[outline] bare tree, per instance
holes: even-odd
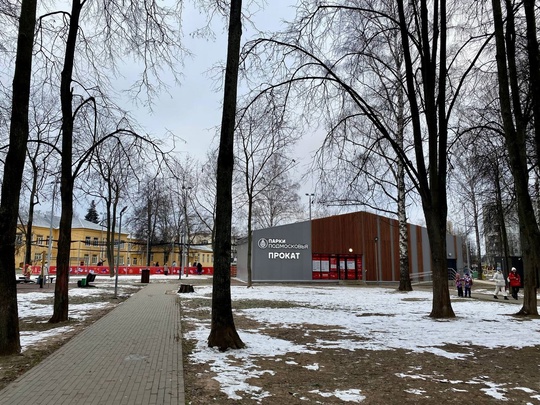
[[[262,193],[270,188],[281,187],[276,181],[295,165],[295,161],[286,159],[285,153],[294,143],[296,139],[284,120],[282,107],[274,104],[272,98],[261,98],[250,104],[247,110],[241,110],[236,135],[237,158],[236,163],[243,185],[241,195],[245,195],[245,200],[247,207],[247,287],[252,287],[251,249],[252,239],[253,208]],[[274,170],[270,171],[266,169],[271,165]],[[270,173],[271,177],[266,176]]]
[[[524,272],[524,298],[523,305],[518,314],[523,315],[538,315],[537,298],[536,293],[539,281],[540,263],[540,232],[529,190],[529,154],[527,148],[527,132],[530,121],[525,109],[526,102],[531,98],[534,106],[533,113],[535,120],[540,118],[539,108],[540,95],[529,91],[523,92],[520,80],[519,64],[524,52],[529,58],[529,65],[526,69],[532,81],[533,89],[538,90],[540,82],[538,78],[538,45],[536,41],[536,22],[534,6],[528,3],[526,9],[527,15],[525,28],[516,21],[520,10],[511,0],[504,1],[506,14],[504,14],[500,0],[492,0],[493,14],[495,32],[499,98],[505,139],[516,192],[522,251],[525,265]],[[527,51],[520,49],[518,41],[520,36],[516,34],[521,30],[527,32]],[[534,138],[536,153],[540,152],[540,135],[537,131]],[[540,123],[534,122],[534,130],[540,130]],[[534,160],[537,165],[540,157],[536,155]]]
[[[171,198],[169,187],[165,182],[161,172],[152,173],[147,166],[146,170],[147,176],[140,179],[140,185],[138,189],[138,196],[137,200],[133,202],[133,209],[130,222],[133,233],[137,239],[148,241],[144,248],[148,249],[146,255],[146,265],[150,266],[150,258],[154,249],[159,245],[166,246],[166,249],[170,249],[171,241],[178,233],[177,227],[175,222],[172,218],[173,211],[180,210],[180,207],[173,207],[173,201]]]
[[[142,58],[145,62],[141,78],[134,86],[137,93],[145,88],[150,95],[163,85],[158,75],[162,67],[170,67],[175,72],[173,65],[183,50],[175,32],[168,24],[170,16],[176,15],[167,8],[158,4],[153,0],[146,0],[142,2],[126,2],[107,1],[106,6],[81,0],[73,0],[70,13],[54,12],[42,17],[41,22],[45,22],[58,14],[65,18],[66,24],[58,29],[53,27],[52,32],[63,38],[64,30],[66,40],[62,60],[62,68],[60,86],[60,96],[62,116],[61,191],[61,212],[58,249],[54,312],[49,322],[60,322],[68,319],[68,301],[67,286],[69,270],[69,255],[71,240],[71,225],[73,213],[73,199],[74,181],[82,165],[76,165],[77,169],[73,170],[73,149],[74,141],[81,131],[87,130],[95,135],[97,93],[105,92],[100,86],[106,87],[109,79],[97,68],[105,66],[108,71],[116,69],[115,62],[124,44],[133,56]],[[84,41],[80,41],[81,27],[85,17],[97,27],[95,36],[85,35]],[[82,61],[86,62],[85,68],[92,72],[96,85],[90,87],[87,76],[79,78],[74,74],[83,72]],[[77,59],[78,52],[84,52],[85,59]],[[149,82],[153,75],[157,87]],[[54,57],[56,48],[49,51]]]
[[[40,193],[48,179],[51,171],[51,165],[55,164],[52,154],[54,150],[48,145],[54,145],[54,140],[49,140],[52,132],[57,129],[52,110],[47,103],[34,97],[31,101],[31,127],[29,142],[27,146],[28,164],[29,167],[26,174],[25,188],[28,189],[29,194],[28,201],[29,201],[27,214],[21,222],[26,224],[25,235],[26,246],[25,263],[31,263],[32,228],[35,206],[40,204]],[[41,101],[36,104],[37,100]]]
[[[144,153],[143,146],[144,141],[137,136],[120,134],[120,136],[108,142],[99,143],[96,148],[96,153],[92,154],[88,169],[85,174],[85,184],[82,185],[83,191],[86,195],[97,198],[102,202],[105,209],[100,223],[106,230],[105,253],[111,277],[116,274],[114,245],[117,239],[116,226],[117,213],[122,209],[122,205],[126,205],[130,199],[130,186],[134,184],[135,173],[141,172],[141,157]]]
[[[212,247],[214,247],[216,204],[216,192],[217,162],[215,157],[217,152],[211,149],[207,153],[206,160],[201,166],[197,183],[197,191],[194,195],[194,201],[196,206],[195,213],[201,225],[201,231],[211,235]]]
[[[230,0],[227,59],[225,72],[223,108],[217,170],[216,216],[215,231],[214,269],[212,303],[211,330],[208,339],[208,345],[223,350],[230,348],[241,348],[245,346],[237,333],[233,318],[232,309],[230,281],[231,249],[232,185],[234,162],[234,137],[237,97],[237,90],[242,22],[242,0]]]
[[[261,228],[268,228],[280,225],[286,221],[300,220],[299,216],[302,211],[300,204],[300,199],[299,195],[300,185],[297,181],[293,180],[291,174],[293,168],[297,167],[297,163],[293,160],[285,159],[280,155],[274,155],[265,168],[263,177],[268,180],[272,180],[260,192],[254,204],[253,211],[253,218],[254,226]],[[290,170],[284,170],[289,166]]]
[[[0,302],[2,309],[0,313],[0,355],[8,355],[20,352],[20,345],[17,298],[16,282],[12,272],[15,267],[15,244],[20,194],[29,129],[29,124],[28,120],[35,22],[36,18],[36,0],[22,0],[21,4],[16,57],[12,96],[10,136],[9,148],[6,157],[0,204],[0,288],[2,292]]]
[[[452,145],[448,131],[454,105],[458,100],[469,73],[487,42],[487,37],[476,37],[469,32],[467,14],[456,15],[458,8],[448,11],[446,1],[432,2],[425,0],[411,3],[397,2],[397,9],[385,7],[378,2],[359,0],[353,2],[341,3],[320,2],[304,11],[292,26],[290,32],[280,37],[262,39],[252,42],[246,47],[247,69],[264,68],[263,64],[278,72],[286,71],[286,78],[276,78],[270,86],[263,87],[261,91],[274,91],[279,87],[285,87],[291,99],[299,83],[313,85],[302,88],[305,99],[317,101],[310,104],[312,112],[315,108],[340,109],[344,106],[369,120],[378,133],[380,139],[388,143],[403,164],[408,177],[420,196],[429,236],[433,277],[433,301],[430,316],[435,318],[454,317],[448,286],[446,244],[448,150]],[[410,120],[408,125],[412,143],[401,147],[371,98],[370,81],[371,71],[367,66],[361,76],[346,76],[347,66],[362,64],[365,59],[378,60],[383,42],[374,40],[381,34],[382,24],[386,31],[398,31],[403,51],[403,67],[404,93]],[[345,25],[355,28],[359,39],[357,52],[343,52],[338,44],[342,37],[340,27]],[[460,41],[460,45],[448,42],[449,38]],[[454,25],[448,23],[460,20],[461,25]],[[334,104],[324,104],[324,100],[333,100]]]

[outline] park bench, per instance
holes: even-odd
[[[96,286],[89,284],[94,281],[95,281],[96,277],[96,274],[92,273],[89,273],[86,277],[85,279],[80,280],[79,279],[77,283],[78,287],[84,287],[82,288],[89,287],[94,287]]]
[[[44,278],[44,284],[48,283],[46,282],[48,281],[52,284],[54,282],[55,276],[45,275]],[[38,284],[40,284],[41,275],[37,277],[35,281]]]

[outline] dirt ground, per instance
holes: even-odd
[[[449,347],[452,352],[475,352],[466,360],[453,360],[431,354],[412,353],[404,350],[385,351],[326,349],[316,354],[292,353],[279,357],[249,359],[256,362],[258,369],[274,371],[253,378],[248,383],[270,393],[267,398],[254,398],[250,394],[237,391],[244,398],[240,400],[229,399],[222,391],[208,365],[189,363],[189,354],[195,344],[184,338],[184,364],[186,404],[304,404],[308,403],[327,404],[348,403],[331,394],[336,391],[358,388],[364,397],[363,404],[452,404],[490,404],[504,402],[527,404],[540,403],[540,339],[537,347],[523,349],[489,350],[482,347]],[[345,338],[334,328],[324,332],[319,325],[312,325],[307,321],[298,329],[276,329],[264,332],[300,344],[305,344],[319,339],[328,340]],[[182,300],[183,312],[187,314],[182,325],[184,333],[193,328],[197,317],[208,317],[208,311],[200,309],[210,304],[209,300]],[[262,326],[254,320],[235,315],[236,329],[255,329]],[[505,395],[505,402],[493,393],[496,388]],[[319,369],[315,372],[304,367],[318,363]],[[257,308],[258,302],[252,301],[246,305]]]
[[[308,403],[323,404],[348,403],[333,396],[322,396],[340,390],[348,390],[356,386],[364,397],[363,404],[452,404],[490,404],[504,402],[523,404],[540,404],[540,338],[538,347],[522,349],[490,350],[480,347],[467,347],[467,352],[474,351],[474,355],[466,360],[451,360],[440,356],[412,353],[402,350],[382,351],[326,349],[316,354],[289,353],[281,358],[255,359],[261,370],[273,370],[273,374],[263,374],[248,382],[269,392],[271,396],[264,398],[252,398],[249,394],[238,392],[244,398],[239,400],[229,399],[226,394],[220,391],[220,387],[208,365],[190,363],[189,358],[194,342],[183,339],[186,404],[304,404]],[[113,305],[105,310],[97,310],[83,323],[70,321],[62,325],[50,325],[46,323],[36,323],[37,319],[21,321],[21,331],[36,328],[48,328],[69,325],[75,326],[75,330],[59,338],[49,339],[17,356],[0,357],[0,389],[53,352],[79,332],[112,309]],[[300,330],[274,328],[268,333],[295,343],[304,344],[317,339],[331,340],[343,337],[334,329],[325,331],[306,322]],[[182,327],[185,333],[195,326],[197,317],[203,318],[208,316],[208,311],[201,308],[211,303],[207,300],[182,300],[182,310],[190,316],[184,319]],[[256,321],[235,315],[236,329],[253,329],[259,326]],[[504,392],[506,402],[489,395],[497,387]],[[258,307],[266,303],[251,301],[243,307]],[[319,364],[319,369],[315,372],[303,366]],[[452,351],[459,352],[463,348],[453,347]],[[190,279],[190,283],[196,284],[202,281]],[[122,300],[111,300],[112,305]]]

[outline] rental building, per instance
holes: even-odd
[[[316,281],[361,280],[368,282],[398,282],[400,277],[398,221],[368,212],[356,212],[253,231],[252,235],[252,282],[297,282]],[[409,273],[412,279],[422,281],[431,280],[431,259],[427,229],[413,224],[408,224]],[[460,237],[448,234],[446,238],[449,274],[464,267],[463,243]],[[237,243],[237,277],[242,280],[247,280],[247,237]]]

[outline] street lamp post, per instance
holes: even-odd
[[[103,218],[104,214],[102,211],[101,216],[101,220],[99,223],[101,229],[100,234],[100,243],[99,241],[100,249],[100,254],[99,261],[103,261],[105,254],[104,248],[105,248],[103,237],[103,233],[104,223],[106,220],[107,219]]]
[[[304,195],[308,196],[309,202],[309,219],[311,222],[312,216],[312,198],[314,197],[314,193],[307,193]]]
[[[56,191],[56,185],[58,184],[55,180],[53,190],[53,197],[51,211],[50,219],[49,238],[48,244],[47,267],[47,276],[48,276],[52,258],[52,236],[53,226],[54,214],[54,210]],[[42,265],[41,279],[40,288],[43,288],[44,276],[45,276],[43,267]]]
[[[379,243],[378,245],[379,238],[377,237],[374,238],[375,246],[375,269],[378,285],[380,285],[379,264],[378,261],[379,247]]]
[[[117,253],[117,265],[115,277],[115,282],[114,297],[116,300],[117,296],[117,289],[118,281],[120,253],[121,235],[121,233],[122,217],[127,208],[127,206],[120,211],[119,220],[118,244]]]
[[[184,220],[183,232],[182,241],[182,264],[181,268],[180,277],[183,272],[186,265],[187,256],[187,252],[186,252],[188,240],[187,235],[187,206],[188,190],[192,190],[192,187],[181,186],[184,193]],[[188,274],[185,275],[188,277]]]
[[[147,242],[146,259],[146,266],[149,267],[150,265],[149,253],[150,239],[150,230],[148,230],[146,231],[147,235]]]

